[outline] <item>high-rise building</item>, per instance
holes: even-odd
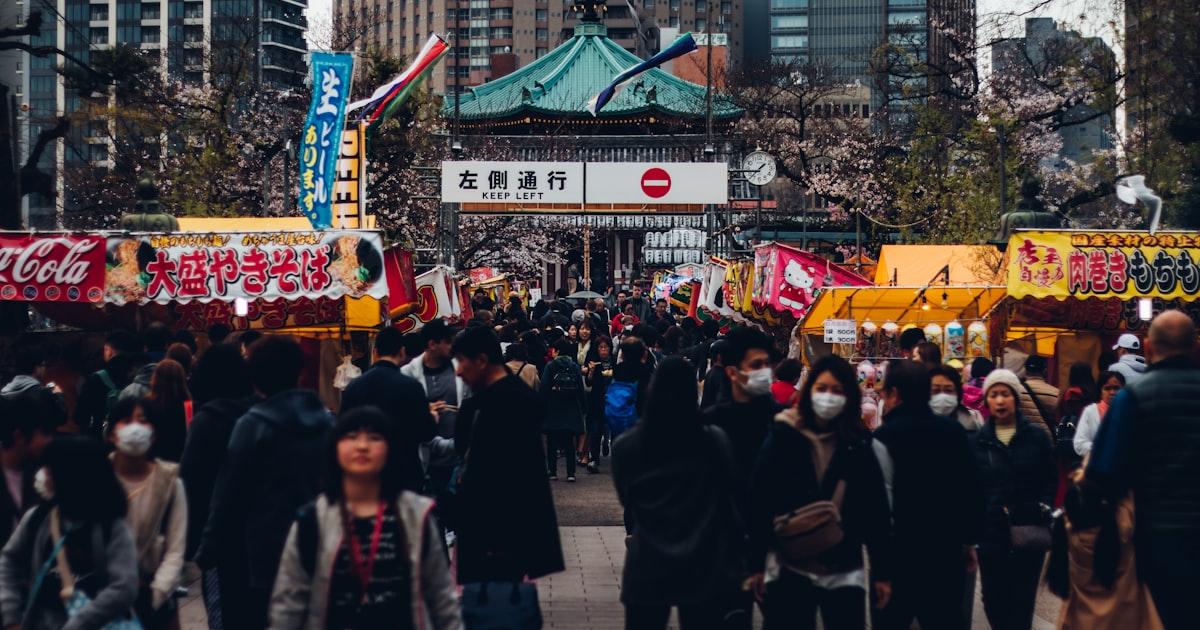
[[[307,76],[306,0],[23,0],[25,10],[43,13],[42,35],[30,39],[31,45],[58,47],[85,64],[95,51],[124,44],[139,51],[166,74],[196,84],[208,81],[236,81],[261,89],[302,87]],[[29,194],[25,200],[29,226],[53,229],[64,204],[70,205],[70,191],[65,190],[61,174],[65,168],[108,167],[108,143],[89,137],[89,129],[74,125],[68,145],[76,148],[64,150],[62,142],[48,147],[41,156],[40,169],[59,173],[56,199]],[[26,54],[22,68],[27,78],[26,100],[21,119],[24,147],[30,147],[42,129],[55,123],[56,119],[79,109],[79,96],[66,90],[55,69],[66,62],[57,56],[31,57]]]
[[[956,98],[954,75],[968,70],[973,58],[975,15],[975,0],[768,0],[746,9],[746,62],[785,61],[810,62],[824,69],[832,83],[871,86],[874,108],[889,108],[893,120],[902,121],[911,105],[931,97]]]
[[[485,83],[503,76],[536,60],[572,37],[581,15],[571,0],[334,0],[335,38],[358,50],[374,47],[392,54],[410,56],[417,53],[431,34],[442,35],[455,50],[433,69],[428,83],[435,92],[450,93],[455,89]],[[611,40],[644,59],[672,42],[663,40],[685,32],[703,33],[711,26],[713,34],[727,33],[730,64],[740,62],[743,26],[741,16],[743,0],[611,0],[602,16]]]
[[[1027,18],[1025,24],[1025,37],[1002,40],[992,45],[992,69],[994,79],[1000,81],[1015,80],[1023,95],[1036,97],[1043,80],[1057,82],[1056,73],[1066,71],[1095,85],[1115,86],[1115,54],[1099,37],[1083,37],[1077,32],[1060,29],[1052,18]],[[1077,164],[1090,161],[1092,151],[1113,148],[1113,109],[1101,110],[1094,101],[1076,104],[1064,114],[1058,134],[1062,140],[1059,157]]]

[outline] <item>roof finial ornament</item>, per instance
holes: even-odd
[[[572,10],[576,13],[582,13],[581,23],[600,23],[602,20],[602,15],[607,12],[606,0],[577,0],[573,3]]]

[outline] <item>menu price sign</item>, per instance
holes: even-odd
[[[824,342],[835,344],[855,344],[857,341],[857,326],[855,320],[833,319],[828,319],[824,321]]]
[[[381,240],[377,231],[331,231],[198,233],[194,234],[116,235],[109,237],[107,251],[108,261],[105,288],[108,301],[116,304],[157,302],[166,303],[208,302],[214,300],[231,301],[237,298],[266,300],[352,296],[382,299],[387,295]]]
[[[28,301],[101,302],[104,296],[105,262],[105,238],[101,235],[39,235],[11,233],[0,237],[0,301]]]

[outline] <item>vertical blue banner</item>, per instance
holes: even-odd
[[[332,192],[336,176],[336,163],[339,155],[346,105],[348,101],[353,71],[353,55],[345,53],[315,53],[311,54],[313,74],[313,97],[302,133],[299,157],[299,206],[315,229],[329,229],[332,219]]]

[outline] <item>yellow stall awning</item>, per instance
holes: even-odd
[[[828,287],[823,290],[807,316],[803,325],[804,332],[811,334],[823,331],[825,319],[853,319],[859,322],[870,320],[880,325],[890,320],[901,325],[911,323],[920,326],[931,322],[943,324],[956,320],[961,321],[981,319],[1007,294],[1006,287],[993,285],[935,285],[929,286]]]
[[[899,286],[922,286],[926,284],[942,284],[947,281],[938,274],[944,267],[949,267],[949,285],[991,285],[997,281],[997,270],[1001,268],[1001,254],[995,246],[989,245],[884,245],[881,249],[874,279],[875,284],[881,286],[891,285],[893,281]]]

